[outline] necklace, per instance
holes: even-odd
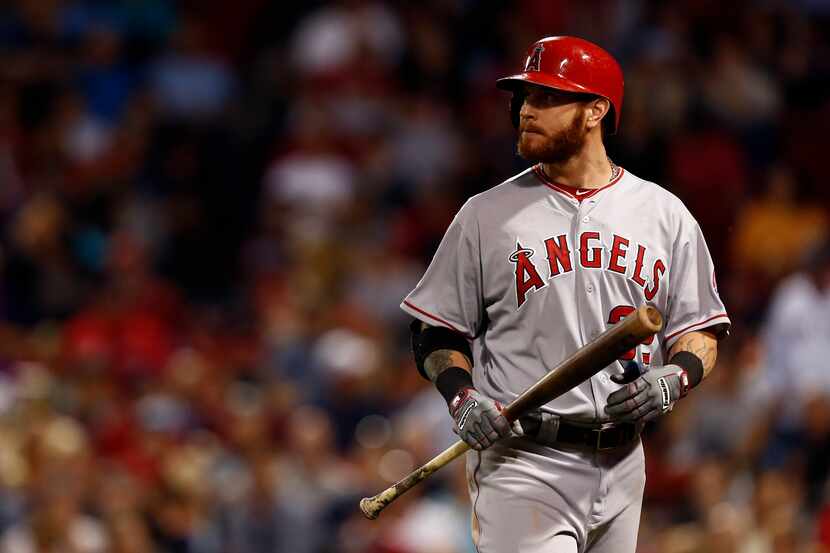
[[[613,181],[619,176],[621,169],[618,165],[617,165],[609,158],[607,158],[609,163],[610,163],[612,170],[612,174],[610,180],[609,178],[609,182]]]
[[[619,175],[621,171],[621,167],[617,165],[608,157],[607,158],[612,170],[611,176],[608,182],[614,181]],[[545,169],[544,164],[540,163],[539,168],[541,172],[545,179],[551,182],[555,182],[547,173]]]

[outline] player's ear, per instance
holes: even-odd
[[[601,125],[602,119],[607,115],[610,110],[610,102],[605,98],[596,98],[590,101],[587,106],[588,112],[586,119],[586,124],[589,130]]]

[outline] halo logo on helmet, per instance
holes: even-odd
[[[541,63],[541,55],[544,50],[544,45],[538,44],[534,49],[532,54],[528,58],[525,67],[525,72],[532,71],[540,71]]]
[[[497,87],[514,92],[514,97],[511,103],[511,118],[514,125],[518,126],[520,109],[523,102],[524,85],[529,84],[572,93],[593,95],[605,98],[609,101],[611,109],[606,117],[609,124],[608,132],[614,133],[618,130],[622,105],[624,84],[623,74],[619,64],[610,53],[592,42],[574,36],[553,36],[540,39],[528,48],[525,62],[522,72],[497,80]]]

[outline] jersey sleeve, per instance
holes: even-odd
[[[401,308],[414,317],[432,326],[443,326],[456,331],[471,340],[483,330],[485,319],[483,301],[479,226],[469,200],[456,215],[446,232],[427,270],[412,292],[408,294],[401,304]]]
[[[667,351],[671,348],[675,341],[687,332],[705,330],[712,332],[720,339],[725,336],[731,323],[718,293],[714,265],[702,232],[697,222],[684,207],[673,251],[664,342]]]

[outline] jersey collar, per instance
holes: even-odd
[[[541,182],[547,186],[580,202],[595,195],[599,192],[608,188],[620,181],[625,171],[622,167],[616,166],[618,170],[609,183],[602,187],[593,189],[582,189],[559,183],[549,180],[547,176],[542,169],[541,164],[533,165],[533,172]]]

